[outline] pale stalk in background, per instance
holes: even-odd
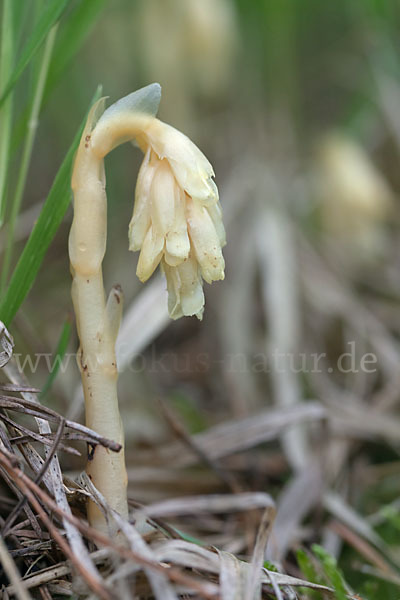
[[[288,217],[285,213],[285,209],[279,205],[280,195],[278,186],[271,185],[270,196],[278,198],[277,202],[263,208],[263,213],[260,217],[257,238],[263,282],[262,289],[266,314],[268,318],[269,328],[268,354],[274,352],[279,360],[272,363],[271,376],[275,400],[279,406],[285,407],[294,406],[301,402],[301,389],[298,374],[295,370],[300,336],[300,322],[298,288],[295,255],[295,249],[293,245],[293,231]],[[307,436],[302,426],[297,426],[284,433],[282,439],[286,456],[293,469],[300,470],[306,467],[309,461],[309,450]]]

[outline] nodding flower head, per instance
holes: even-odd
[[[207,283],[224,278],[224,261],[221,249],[225,244],[225,235],[217,187],[213,180],[214,172],[211,165],[204,155],[188,137],[155,117],[160,100],[161,90],[159,84],[152,84],[127,96],[108,108],[98,120],[89,137],[93,154],[101,162],[107,153],[123,142],[135,139],[145,155],[138,175],[133,216],[129,226],[129,246],[132,251],[141,250],[136,273],[142,282],[146,281],[160,264],[166,278],[169,297],[168,304],[170,316],[174,319],[184,316],[195,315],[201,320],[204,307],[203,278]]]
[[[204,155],[186,136],[170,126],[154,118],[145,128],[138,141],[145,150],[145,155],[137,181],[133,216],[129,226],[130,250],[140,250],[137,272],[139,279],[144,282],[150,277],[160,263],[167,280],[169,313],[174,320],[182,316],[196,315],[201,320],[204,308],[203,279],[209,283],[224,278],[224,261],[221,249],[225,244],[225,234],[217,188],[213,180],[214,173],[212,167]]]

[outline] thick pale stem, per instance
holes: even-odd
[[[109,152],[122,143],[136,139],[137,143],[141,145],[141,139],[147,128],[158,121],[153,117],[145,114],[125,112],[121,111],[111,115],[104,121],[100,120],[93,133],[91,138],[91,142],[93,153],[99,158],[104,158]]]
[[[85,400],[86,422],[95,431],[120,443],[124,443],[123,430],[119,413],[117,394],[117,370],[115,352],[115,339],[117,334],[122,304],[120,290],[114,289],[106,306],[103,286],[102,265],[106,244],[107,217],[103,167],[103,161],[92,152],[89,125],[82,138],[75,163],[72,184],[74,195],[74,216],[69,243],[70,256],[73,279],[72,294],[80,342],[78,362],[82,377]],[[87,471],[94,484],[101,492],[110,506],[124,517],[128,515],[127,496],[127,480],[123,448],[118,454],[98,446],[88,461]],[[88,516],[90,523],[100,530],[107,531],[107,525],[101,512],[93,503],[89,503]]]

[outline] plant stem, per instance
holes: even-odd
[[[124,441],[123,429],[119,413],[117,393],[117,370],[115,352],[115,344],[122,308],[122,300],[119,288],[113,289],[106,305],[103,286],[102,261],[105,253],[107,226],[107,213],[103,159],[96,157],[92,151],[90,140],[90,116],[76,158],[72,181],[74,196],[74,214],[69,243],[70,258],[73,277],[72,294],[80,343],[78,362],[81,373],[85,400],[86,423],[98,433],[123,445]],[[101,492],[110,506],[124,518],[128,516],[127,495],[127,479],[123,449],[118,453],[113,453],[98,446],[88,461],[87,472],[93,483]],[[88,521],[99,530],[107,533],[107,524],[101,512],[93,502],[88,503]]]
[[[119,413],[117,393],[117,371],[115,345],[122,313],[122,292],[118,285],[113,288],[106,303],[103,285],[102,264],[106,249],[107,227],[107,200],[105,188],[104,158],[112,149],[125,142],[142,136],[151,123],[157,124],[156,114],[160,97],[160,85],[152,84],[120,100],[102,114],[105,99],[96,103],[90,111],[75,160],[71,183],[74,199],[74,216],[69,239],[69,250],[71,269],[73,279],[72,294],[80,343],[78,362],[81,373],[85,402],[86,424],[98,433],[119,443],[123,449],[117,454],[99,447],[89,457],[87,472],[94,485],[102,495],[109,506],[125,518],[128,514],[127,491],[127,476],[125,464],[123,428]],[[89,500],[88,513],[89,522],[100,531],[108,532],[106,519],[95,503]]]

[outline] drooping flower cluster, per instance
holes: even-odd
[[[145,150],[145,155],[137,181],[133,216],[129,226],[130,250],[140,250],[137,272],[139,279],[144,282],[149,278],[160,263],[167,280],[169,313],[172,318],[195,315],[201,320],[204,307],[203,279],[208,282],[224,279],[224,261],[221,249],[225,244],[225,234],[217,188],[212,178],[214,173],[211,165],[199,149],[183,134],[172,127],[154,118],[144,130],[138,141]]]

